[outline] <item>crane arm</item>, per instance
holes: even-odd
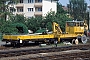
[[[62,33],[62,31],[60,27],[58,26],[60,25],[54,22],[53,23],[53,33],[60,33],[58,34]]]

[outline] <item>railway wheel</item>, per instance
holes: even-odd
[[[11,46],[15,47],[16,45],[16,43],[15,42],[11,42]]]
[[[83,35],[81,38],[81,40],[83,44],[87,43],[87,39],[86,35]]]
[[[79,42],[82,42],[81,39],[82,36],[80,35],[78,35],[77,38]]]
[[[16,48],[20,48],[20,43],[17,41],[13,42],[11,42],[11,46],[13,46],[14,48],[18,47]]]

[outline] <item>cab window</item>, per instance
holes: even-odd
[[[67,26],[76,26],[76,23],[74,22],[67,22]]]
[[[84,26],[84,23],[82,22],[80,22],[80,26]]]

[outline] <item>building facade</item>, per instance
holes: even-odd
[[[9,5],[10,9],[10,12],[13,12],[13,14],[22,14],[26,17],[28,18],[34,16],[34,17],[39,16],[46,16],[47,13],[51,11],[55,11],[56,14],[57,10],[57,0],[19,0],[19,3],[15,4],[13,4]],[[15,10],[13,8],[14,6]]]

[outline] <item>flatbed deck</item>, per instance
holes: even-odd
[[[12,40],[16,40],[21,39],[22,40],[26,40],[39,39],[47,39],[56,38],[60,37],[61,38],[73,38],[79,36],[76,34],[59,34],[58,37],[56,37],[55,36],[54,34],[50,34],[42,35],[32,34],[29,34],[25,35],[4,35],[3,39]]]
[[[50,38],[54,38],[54,35],[53,34],[41,35],[32,34],[29,34],[25,35],[4,35],[3,39],[8,39],[6,40],[10,39],[15,40],[21,39],[22,40],[26,40],[29,39],[27,40],[34,39],[39,39]]]

